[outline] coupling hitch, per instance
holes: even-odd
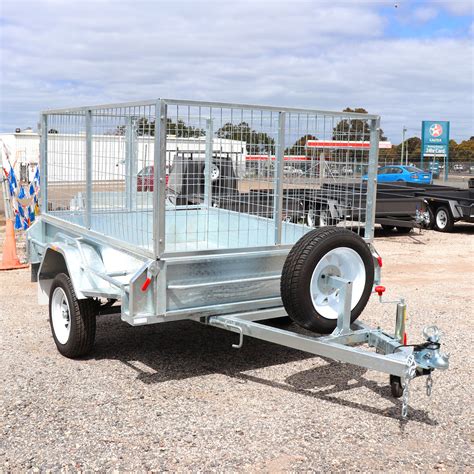
[[[415,360],[419,368],[425,369],[430,371],[435,369],[446,370],[449,366],[449,354],[442,353],[440,350],[440,332],[437,326],[431,326],[424,328],[423,332],[426,342],[414,347],[414,352]]]
[[[383,301],[383,294],[386,290],[384,286],[379,285],[374,288],[379,297],[381,303],[396,303],[396,318],[395,333],[393,339],[401,344],[394,350],[412,347],[412,352],[407,356],[405,372],[402,377],[391,375],[390,380],[392,395],[396,397],[402,397],[402,417],[407,418],[410,389],[410,381],[419,376],[427,376],[426,383],[426,392],[427,396],[431,396],[433,384],[432,372],[436,369],[445,370],[449,368],[449,354],[442,353],[440,350],[440,332],[437,326],[428,326],[423,329],[423,335],[425,342],[421,344],[407,344],[406,325],[406,305],[403,299],[388,301]]]
[[[437,326],[430,326],[424,328],[423,332],[426,342],[413,346],[413,353],[407,358],[407,366],[405,375],[400,382],[399,379],[391,377],[392,393],[394,393],[394,389],[402,389],[401,394],[403,398],[402,407],[402,417],[406,418],[408,412],[409,390],[409,383],[413,378],[426,375],[426,392],[427,396],[431,396],[433,384],[432,372],[436,369],[445,370],[449,368],[449,354],[442,353],[440,350],[440,332]],[[401,383],[401,387],[396,384]]]

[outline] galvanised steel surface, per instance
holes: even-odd
[[[280,294],[280,282],[283,265],[292,245],[314,227],[329,225],[350,228],[364,235],[375,262],[378,256],[371,245],[374,229],[379,130],[380,119],[376,115],[239,104],[160,99],[141,102],[45,111],[41,116],[42,217],[27,231],[30,263],[38,265],[39,300],[46,305],[54,277],[61,272],[69,275],[77,298],[119,299],[122,319],[133,325],[190,319],[239,333],[239,341],[234,347],[241,347],[245,335],[399,376],[404,385],[403,414],[407,411],[409,381],[418,373],[448,366],[447,357],[440,353],[437,335],[432,336],[421,357],[415,359],[412,348],[402,347],[404,305],[399,304],[395,337],[357,322],[350,327],[352,282],[336,275],[329,275],[329,284],[340,292],[336,331],[328,336],[311,336],[262,325],[258,321],[286,316]],[[376,354],[353,346],[362,344],[377,348]],[[380,280],[380,265],[376,265],[375,282]],[[334,146],[328,150],[328,139]]]
[[[369,243],[373,238],[379,129],[379,117],[374,115],[240,104],[160,99],[140,102],[44,111],[41,115],[42,220],[30,233],[32,241],[55,245],[57,232],[74,239],[64,242],[64,259],[71,253],[82,254],[74,246],[90,246],[100,262],[102,248],[112,246],[129,266],[132,254],[136,265],[120,268],[127,273],[119,282],[107,281],[108,294],[119,293],[122,303],[122,318],[133,325],[165,320],[280,306],[279,280],[284,260],[291,246],[314,226],[331,225],[350,227],[362,233]],[[104,290],[104,280],[97,276],[96,263],[92,257],[90,262],[77,262],[93,278],[74,283],[79,294],[88,295]],[[33,243],[31,253],[39,261],[45,253],[45,248]],[[334,149],[318,148],[318,141],[336,141]],[[148,277],[152,282],[145,298],[140,288]],[[101,276],[118,270],[101,267]],[[354,142],[367,144],[362,148],[353,146]]]

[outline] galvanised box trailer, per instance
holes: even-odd
[[[378,293],[381,300],[384,289],[380,284],[381,259],[373,246],[379,130],[379,117],[375,115],[252,105],[160,99],[148,101],[45,111],[41,115],[42,217],[28,230],[28,246],[33,278],[38,281],[40,303],[48,304],[52,334],[60,354],[75,359],[93,350],[97,315],[115,313],[132,326],[188,319],[237,333],[240,338],[234,347],[242,347],[245,335],[389,374],[393,395],[404,397],[402,413],[406,417],[410,379],[423,375],[427,377],[427,391],[431,391],[432,370],[448,368],[448,358],[440,352],[439,333],[435,326],[425,329],[425,342],[414,346],[404,344],[406,303],[397,300],[394,335],[366,325],[358,319],[372,294]],[[352,195],[350,216],[364,216],[354,221],[345,216],[334,226],[315,229],[303,223],[286,221],[282,200],[294,177],[284,173],[284,149],[304,135],[343,139],[346,127],[337,127],[340,122],[353,125],[350,138],[370,141],[370,147],[350,154],[335,150],[329,159],[340,166],[359,167],[369,178],[365,187],[351,177],[344,192]],[[271,211],[264,216],[215,207],[212,196],[212,160],[220,140],[231,138],[246,143],[247,151],[273,154],[276,160],[265,176],[239,176],[239,189],[272,189]],[[205,158],[204,199],[198,204],[180,203],[167,191],[166,162],[171,132],[182,137],[200,137]],[[308,332],[271,327],[262,320],[289,318]],[[153,166],[153,189],[137,186],[138,170]],[[119,134],[125,138],[125,146],[114,148],[114,141],[94,141],[94,135]],[[308,190],[332,184],[322,174],[306,181]],[[50,129],[71,137],[71,142],[50,140]],[[67,174],[75,196],[57,178]],[[120,168],[101,158],[115,153]],[[358,233],[347,230],[356,226]]]

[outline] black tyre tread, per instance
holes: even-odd
[[[427,210],[429,214],[429,221],[427,225],[426,224],[426,229],[431,230],[435,229],[434,228],[434,214],[432,209],[431,208],[429,206]]]
[[[436,209],[434,221],[434,229],[440,232],[450,232],[453,230],[454,226],[454,220],[452,216],[451,212],[449,208],[445,206],[441,206]],[[436,217],[437,213],[441,210],[443,210],[447,213],[448,219],[447,226],[443,229],[439,228],[436,221]]]
[[[354,232],[346,229],[334,227],[323,227],[311,231],[306,234],[293,246],[286,259],[282,272],[280,290],[283,303],[288,315],[299,325],[309,330],[324,333],[330,332],[333,328],[323,328],[305,311],[298,296],[298,290],[300,286],[300,278],[303,266],[307,258],[322,241],[334,236],[357,236]],[[351,315],[351,321],[355,321],[365,307],[366,301],[358,311],[354,308]],[[336,325],[338,321],[334,320],[331,324]],[[370,282],[371,275],[366,275]]]
[[[403,393],[403,388],[400,377],[392,375],[390,375],[390,383],[391,393],[394,398],[398,398],[402,397]]]
[[[293,324],[293,320],[289,317],[287,316],[283,316],[285,317],[274,318],[265,320],[261,320],[260,323],[268,325],[274,327],[285,327],[289,326]]]
[[[398,233],[405,234],[409,234],[414,229],[411,227],[401,227],[397,226],[396,229]]]
[[[96,326],[97,303],[92,299],[78,300],[75,293],[72,283],[68,275],[61,273],[55,277],[52,285],[50,299],[55,288],[60,285],[65,289],[70,301],[71,321],[74,317],[74,328],[70,328],[74,333],[73,337],[64,345],[58,343],[54,337],[57,346],[60,353],[69,358],[75,358],[83,356],[89,353],[93,348],[95,340]],[[51,318],[50,316],[51,327],[54,334]]]

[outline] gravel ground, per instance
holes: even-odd
[[[95,355],[76,362],[60,357],[51,338],[46,307],[36,306],[36,285],[29,282],[29,270],[0,272],[0,471],[39,470],[157,470],[256,471],[317,470],[382,471],[429,470],[470,471],[474,470],[472,421],[473,417],[472,376],[474,226],[458,225],[454,234],[446,235],[429,231],[408,236],[379,233],[375,243],[384,259],[384,278],[388,297],[405,296],[409,306],[408,330],[410,341],[418,340],[423,326],[437,323],[444,331],[445,349],[451,353],[451,370],[435,374],[433,397],[426,398],[423,379],[413,381],[408,421],[400,420],[401,401],[391,398],[387,376],[247,338],[240,352],[230,347],[236,335],[187,321],[132,329],[115,316],[100,317]],[[392,329],[395,308],[379,305],[373,298],[361,319]]]

